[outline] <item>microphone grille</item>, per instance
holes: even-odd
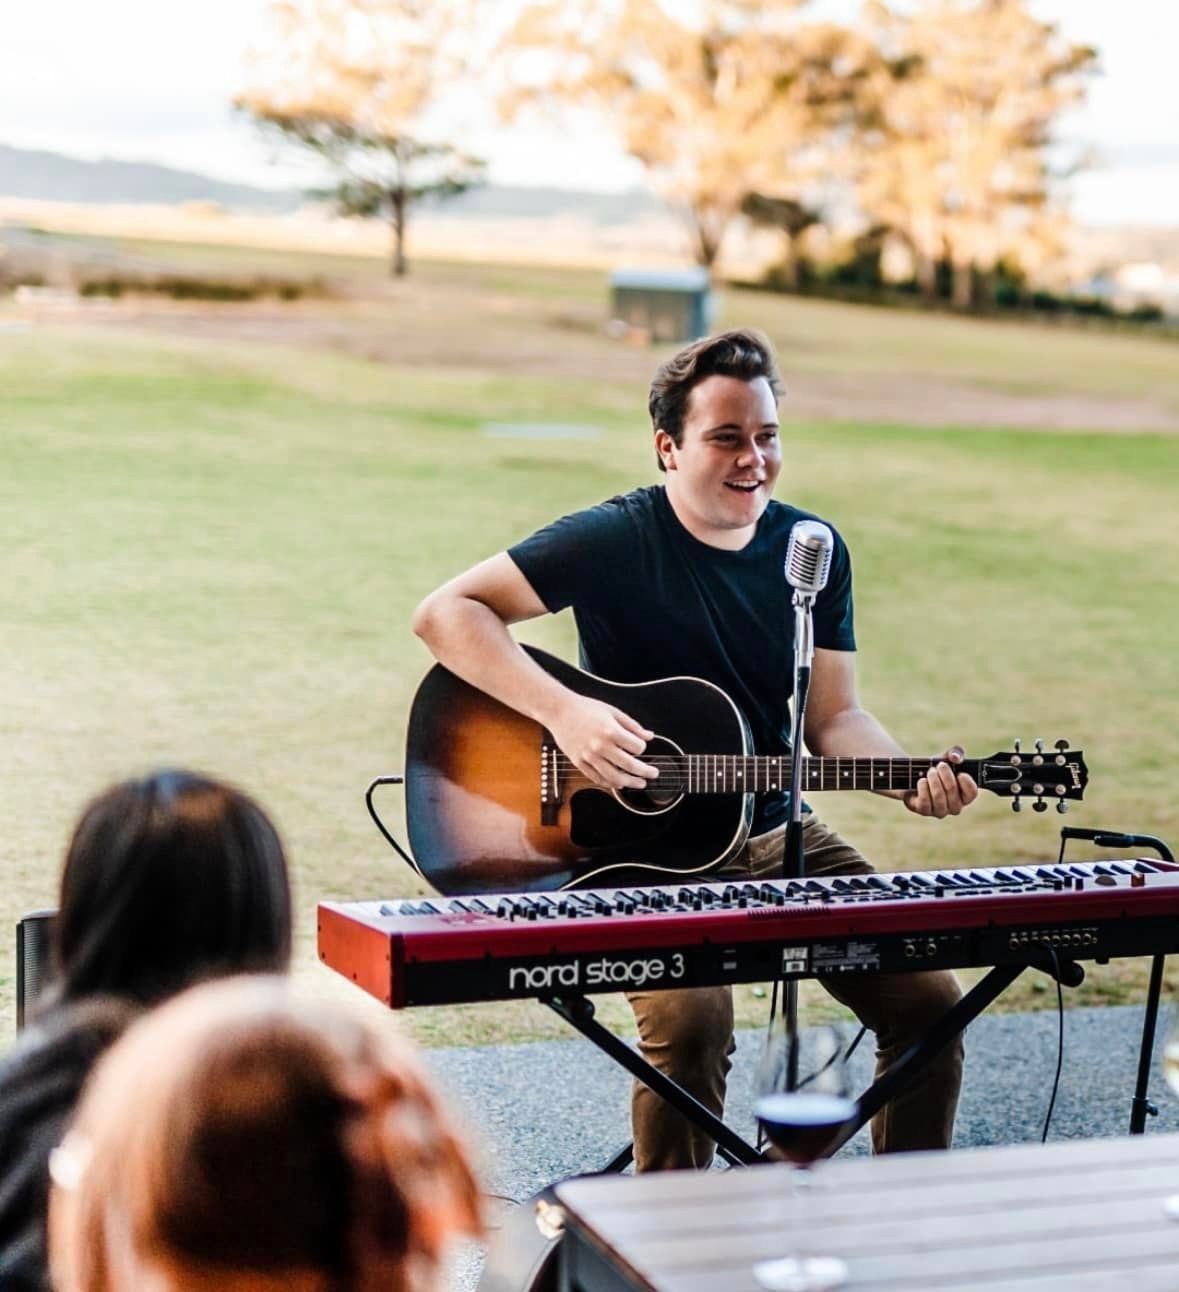
[[[785,573],[788,583],[798,591],[811,594],[821,591],[826,585],[829,576],[833,547],[833,535],[828,527],[819,522],[809,521],[799,521],[791,531],[787,552]]]

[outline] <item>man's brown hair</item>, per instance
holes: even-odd
[[[691,389],[712,375],[728,376],[747,381],[765,377],[776,399],[781,395],[781,383],[773,350],[767,337],[755,329],[737,329],[699,340],[686,347],[660,366],[651,383],[648,404],[653,430],[663,429],[678,447],[682,442],[684,416]],[[659,458],[659,470],[667,469]]]

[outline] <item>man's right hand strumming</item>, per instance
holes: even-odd
[[[641,761],[640,756],[654,734],[624,712],[604,702],[568,691],[561,699],[547,724],[558,747],[593,782],[606,789],[642,789],[659,774],[656,768]]]
[[[639,760],[653,733],[614,706],[569,690],[530,659],[512,639],[507,626],[548,613],[543,603],[508,555],[500,552],[427,596],[415,613],[413,627],[438,659],[460,676],[515,709],[537,719],[550,730],[559,748],[588,779],[605,789],[642,789],[659,774],[656,768]]]

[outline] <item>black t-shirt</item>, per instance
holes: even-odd
[[[694,538],[678,520],[662,486],[650,486],[559,519],[509,549],[509,554],[550,613],[572,607],[579,635],[582,668],[604,678],[628,684],[679,675],[698,676],[722,688],[741,709],[749,723],[757,754],[788,753],[793,652],[793,607],[783,568],[789,532],[797,520],[817,518],[791,506],[771,500],[752,539],[740,552],[715,548]],[[836,532],[828,583],[816,599],[813,616],[816,647],[854,651],[851,564],[846,545]],[[752,833],[763,833],[788,817],[786,794],[758,796]]]

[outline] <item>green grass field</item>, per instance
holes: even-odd
[[[374,298],[294,311],[290,341],[275,309],[257,337],[243,338],[224,311],[126,324],[40,321],[26,327],[0,309],[0,492],[6,545],[0,604],[4,830],[0,840],[0,909],[6,929],[23,911],[50,904],[69,829],[84,800],[110,780],[164,762],[199,766],[242,783],[272,810],[287,840],[297,879],[299,975],[321,992],[351,991],[314,962],[314,906],[321,898],[411,894],[415,880],[374,831],[362,795],[373,775],[400,770],[405,714],[428,657],[407,629],[412,606],[439,581],[559,513],[652,479],[644,380],[662,353],[624,347],[599,335],[604,285],[590,273],[425,265],[410,285]],[[1177,437],[1163,433],[1006,429],[959,420],[947,391],[1000,400],[1012,390],[1070,401],[1129,399],[1179,416],[1179,348],[1162,342],[905,315],[728,291],[720,323],[756,322],[780,344],[789,385],[805,404],[808,380],[835,376],[863,395],[882,389],[880,419],[789,420],[781,495],[832,518],[849,539],[855,562],[863,699],[915,753],[961,740],[973,755],[1007,747],[1014,736],[1066,737],[1087,753],[1091,789],[1070,822],[1152,832],[1179,844],[1173,771],[1179,752]],[[925,823],[872,796],[839,795],[816,805],[884,868],[1009,862],[1055,855],[1058,816],[1012,812],[990,795],[959,822]],[[430,1043],[557,1034],[561,1027],[534,1005],[414,1012],[406,1025]],[[886,384],[897,377],[936,384],[946,415],[920,427],[894,424]],[[1137,962],[1093,970],[1073,1001],[1132,1000],[1143,978]],[[487,436],[485,424],[547,420],[596,426],[598,439],[540,441]],[[573,623],[565,616],[527,626],[525,638],[571,655]],[[0,936],[0,1036],[12,1027],[12,938]],[[1049,1001],[1030,974],[1008,997],[1017,1006]],[[760,1021],[765,1004],[739,989],[742,1021]],[[399,826],[400,797],[390,789],[382,803]],[[626,1007],[612,1001],[602,1016],[621,1022]]]

